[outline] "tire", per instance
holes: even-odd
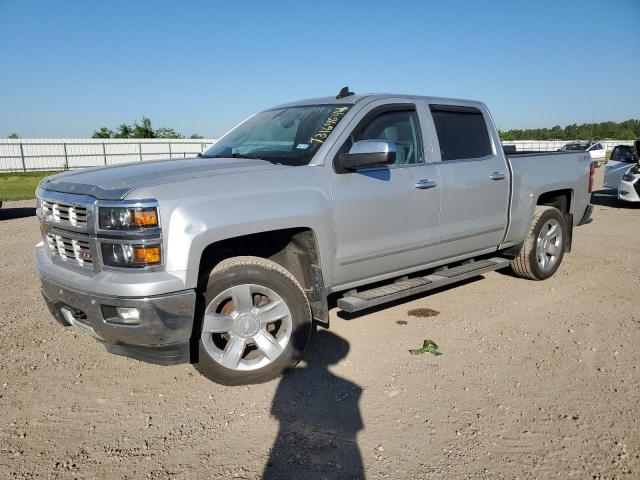
[[[292,367],[301,359],[310,337],[312,329],[312,316],[310,306],[302,287],[290,272],[274,262],[263,258],[246,256],[230,258],[219,263],[210,273],[206,283],[201,292],[198,325],[198,360],[194,366],[202,374],[211,380],[226,385],[240,385],[266,382],[279,376]]]
[[[564,255],[567,236],[567,228],[564,216],[557,208],[546,206],[537,206],[526,238],[518,256],[511,261],[511,269],[519,277],[531,280],[543,280],[552,276],[560,266]],[[555,226],[556,230],[551,231],[551,226]]]

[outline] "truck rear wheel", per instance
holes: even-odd
[[[198,362],[194,365],[198,371],[213,381],[227,385],[238,385],[263,382],[276,378],[300,360],[308,342],[312,328],[312,318],[309,303],[301,286],[290,272],[276,263],[259,257],[235,257],[220,262],[211,272],[202,293],[203,301],[200,336],[198,347]]]
[[[546,206],[538,206],[535,211],[533,219],[527,236],[518,256],[511,261],[511,268],[518,277],[534,280],[543,280],[552,276],[558,269],[562,261],[565,249],[567,234],[567,228],[564,216],[557,208]]]

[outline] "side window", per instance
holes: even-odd
[[[420,163],[424,161],[423,148],[418,117],[416,111],[406,111],[391,111],[382,113],[374,118],[354,135],[353,141],[366,140],[384,140],[392,142],[396,145],[396,165],[402,165]]]
[[[617,161],[622,161],[623,156],[623,152],[621,148],[617,146],[613,149],[610,159],[610,160]]]
[[[457,106],[439,105],[430,105],[440,147],[442,161],[470,159],[483,157],[493,154],[489,134],[481,111],[477,108]]]

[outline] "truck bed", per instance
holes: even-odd
[[[574,226],[581,219],[588,206],[590,197],[588,190],[591,160],[588,152],[544,152],[522,151],[505,154],[512,175],[508,230],[503,244],[504,248],[511,245],[525,237],[533,215],[535,203],[543,193],[556,192],[565,192],[570,200],[569,210],[574,220]]]

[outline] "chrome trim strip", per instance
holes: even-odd
[[[393,255],[405,253],[429,247],[448,242],[461,240],[480,235],[494,233],[500,231],[504,231],[504,227],[501,227],[470,234],[445,239],[439,241],[426,243],[405,248],[362,257],[357,257],[339,262],[338,266],[344,266],[352,264]]]
[[[441,166],[444,165],[463,163],[483,161],[493,159],[498,156],[494,153],[481,157],[477,157],[465,159],[461,159],[441,160],[438,162]]]
[[[476,236],[493,233],[505,230],[506,226],[504,227],[496,228],[482,231],[470,234],[462,235],[448,238],[444,239],[441,243],[445,243],[449,242],[462,240]]]
[[[386,252],[378,254],[370,255],[362,257],[357,257],[340,262],[338,266],[344,266],[383,257],[395,255],[404,253],[429,247],[434,246],[441,242],[435,241],[436,242],[431,242],[417,245],[396,250]]]

